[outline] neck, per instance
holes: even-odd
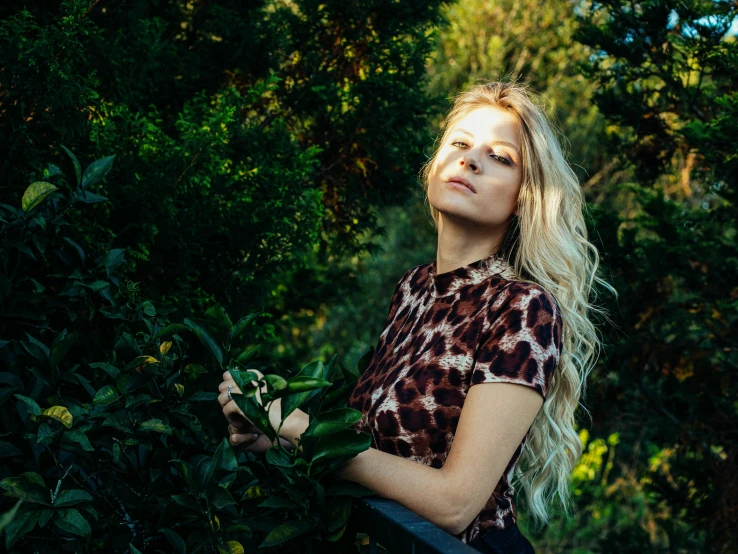
[[[439,275],[493,255],[498,252],[503,242],[506,228],[484,228],[477,225],[471,225],[467,222],[456,221],[441,215],[438,228],[438,242],[436,264],[436,273]]]

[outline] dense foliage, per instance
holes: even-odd
[[[236,313],[246,306],[270,307],[286,301],[280,288],[316,249],[323,259],[360,250],[361,235],[375,228],[375,207],[403,199],[422,154],[426,117],[435,109],[422,88],[424,66],[440,1],[413,6],[388,0],[354,3],[339,1],[200,2],[136,0],[122,4],[76,0],[63,0],[52,5],[41,1],[7,2],[0,6],[0,170],[6,184],[2,193],[6,203],[24,191],[29,169],[40,172],[49,160],[61,160],[61,143],[86,158],[115,153],[118,163],[101,193],[112,200],[78,225],[90,245],[100,241],[127,250],[130,276],[145,287],[149,298],[171,303],[187,316],[217,300]]]
[[[345,401],[359,374],[343,367],[334,356],[327,365],[317,361],[286,377],[272,372],[263,376],[262,404],[282,397],[282,421],[299,406],[310,414],[311,422],[295,450],[286,450],[278,440],[265,457],[243,452],[236,454],[226,440],[213,437],[211,420],[195,405],[215,402],[218,392],[211,392],[206,375],[230,370],[243,393],[233,397],[246,415],[274,441],[277,437],[267,412],[255,397],[257,374],[247,372],[245,366],[267,368],[257,346],[244,349],[237,346],[255,334],[253,313],[234,324],[219,304],[207,310],[202,319],[167,320],[168,310],[142,298],[138,284],[118,281],[125,252],[117,250],[92,254],[67,235],[74,227],[67,218],[76,206],[107,200],[86,190],[109,173],[114,157],[107,157],[76,173],[75,185],[69,188],[56,166],[48,166],[47,181],[33,182],[24,195],[19,209],[2,203],[0,260],[9,271],[3,277],[3,320],[0,326],[2,366],[11,370],[0,372],[0,393],[3,428],[0,455],[3,461],[0,486],[8,497],[21,500],[8,514],[4,540],[8,552],[57,550],[57,544],[76,552],[110,549],[114,551],[241,552],[273,547],[282,552],[346,552],[355,539],[347,533],[352,497],[372,493],[359,485],[334,478],[333,469],[369,446],[370,436],[350,429],[362,413],[345,407]],[[83,340],[91,327],[98,328],[97,345]],[[75,168],[81,168],[71,151]],[[370,351],[360,365],[365,368]]]

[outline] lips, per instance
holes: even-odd
[[[447,181],[448,183],[453,182],[458,183],[463,185],[469,189],[474,193],[476,193],[476,189],[474,187],[468,180],[460,176],[456,176],[451,178]]]

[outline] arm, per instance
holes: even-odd
[[[351,459],[335,473],[338,477],[356,482],[376,492],[382,497],[392,499],[417,514],[449,532],[453,532],[458,516],[456,504],[448,501],[456,496],[449,487],[450,483],[442,469],[433,468],[421,463],[387,453],[374,448],[370,448]],[[309,424],[309,415],[299,409],[292,412],[283,425],[281,435],[296,445],[300,435],[306,430]]]
[[[450,452],[443,467],[438,469],[372,448],[358,454],[337,471],[338,477],[356,482],[376,492],[382,497],[391,499],[453,535],[461,533],[481,511],[491,496],[510,460],[526,434],[543,403],[543,397],[533,388],[516,384],[502,382],[498,383],[480,383],[471,387],[465,400]],[[285,422],[282,434],[295,444],[308,425],[310,416],[297,409]]]

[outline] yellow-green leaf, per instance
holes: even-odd
[[[223,546],[219,547],[221,554],[244,554],[244,549],[242,545],[237,541],[227,541]]]
[[[62,406],[53,406],[46,409],[37,417],[45,417],[57,420],[68,428],[71,428],[73,421],[73,417],[66,407]]]
[[[267,494],[262,487],[255,485],[248,488],[244,494],[242,499],[249,498],[256,498],[260,497],[267,496]]]
[[[31,184],[26,190],[22,198],[22,210],[27,213],[39,204],[51,193],[57,189],[57,187],[49,182],[39,181]]]
[[[185,387],[181,384],[179,383],[175,383],[174,386],[180,396],[183,396]]]
[[[98,391],[93,399],[93,405],[103,404],[104,405],[109,404],[115,401],[118,397],[116,390],[112,385],[107,385]]]
[[[168,434],[171,434],[171,428],[158,419],[151,419],[141,423],[138,428],[140,430],[147,431],[151,431]]]
[[[172,345],[172,341],[164,341],[166,342],[162,342],[159,348],[160,352],[162,355],[166,355],[170,349]]]
[[[128,367],[134,367],[137,372],[141,373],[143,369],[147,364],[156,363],[161,363],[157,359],[149,355],[139,356],[128,365]]]

